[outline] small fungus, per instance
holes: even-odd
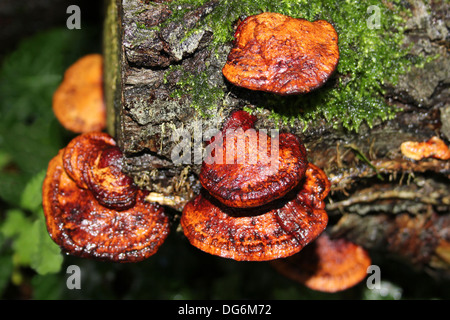
[[[43,205],[48,231],[52,239],[67,253],[81,257],[120,262],[133,262],[140,261],[154,254],[169,234],[169,221],[161,206],[144,201],[148,193],[137,188],[129,177],[122,172],[122,154],[112,138],[105,133],[84,133],[75,138],[50,161],[43,185]]]
[[[78,60],[66,70],[63,80],[55,92],[53,96],[52,106],[54,114],[63,127],[75,133],[81,133],[101,131],[106,127],[106,109],[104,104],[103,89],[103,59],[101,54],[90,54],[83,57]]]
[[[241,261],[265,261],[289,256],[299,251],[307,244],[320,235],[326,227],[328,220],[323,201],[330,189],[330,184],[324,172],[316,166],[307,162],[305,149],[299,138],[291,134],[280,134],[275,139],[279,140],[279,147],[274,155],[279,167],[272,168],[266,163],[258,162],[267,151],[259,152],[257,145],[270,140],[268,135],[263,138],[252,127],[256,121],[247,113],[237,112],[232,114],[222,127],[233,131],[226,130],[222,139],[216,139],[211,144],[215,152],[210,153],[218,159],[216,154],[222,148],[222,155],[229,151],[227,140],[241,137],[246,142],[245,147],[238,148],[234,139],[232,144],[235,148],[232,159],[233,163],[217,163],[206,157],[201,169],[200,178],[203,188],[199,195],[185,205],[181,219],[181,224],[184,232],[191,244],[208,253]],[[240,154],[247,158],[250,152],[256,152],[255,163],[234,163],[236,156]],[[235,131],[238,126],[247,127],[247,130]]]
[[[276,260],[271,262],[272,266],[282,274],[293,280],[303,284],[310,289],[325,292],[336,292],[344,290],[354,286],[362,281],[367,275],[367,269],[371,264],[371,259],[367,251],[363,248],[343,238],[331,239],[326,233],[322,233],[314,242],[310,244],[300,252],[288,258]]]
[[[450,150],[443,140],[436,136],[435,136],[426,141],[422,142],[406,141],[401,144],[401,150],[402,154],[406,157],[417,161],[422,159],[431,157],[442,160],[450,160]]]
[[[333,26],[325,20],[319,20],[314,22],[290,17],[277,13],[266,12],[248,17],[240,23],[236,31],[233,46],[223,70],[223,74],[232,84],[249,89],[270,92],[282,95],[298,94],[307,93],[323,85],[336,69],[339,59],[338,36]]]

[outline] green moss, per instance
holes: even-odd
[[[169,72],[181,72],[181,79],[177,84],[178,88],[170,95],[173,97],[179,98],[184,95],[187,95],[191,97],[191,107],[194,107],[202,117],[208,117],[211,113],[207,111],[215,110],[219,102],[224,96],[224,89],[216,86],[212,86],[208,80],[209,75],[205,72],[197,74],[186,72],[181,65],[172,65]],[[167,81],[167,73],[164,81]]]
[[[414,63],[408,57],[406,49],[402,47],[403,34],[402,25],[406,10],[399,5],[400,0],[389,3],[373,0],[363,2],[350,0],[340,1],[334,0],[298,1],[286,0],[282,1],[262,0],[251,1],[235,0],[220,1],[215,10],[202,21],[198,28],[207,28],[213,30],[214,38],[211,45],[213,50],[219,48],[222,44],[233,40],[233,25],[239,18],[263,12],[277,12],[297,18],[302,18],[312,21],[323,19],[333,24],[339,35],[340,60],[335,77],[329,80],[325,86],[307,95],[291,97],[268,96],[264,105],[256,106],[272,110],[272,117],[288,125],[298,118],[306,125],[316,120],[324,118],[337,126],[341,124],[348,129],[357,130],[364,121],[371,127],[377,119],[385,120],[393,117],[396,111],[387,104],[383,96],[383,85],[387,83],[395,84],[399,75],[405,72]],[[193,98],[196,108],[206,110],[220,98],[221,89],[212,88],[202,76],[187,76],[181,84],[182,90],[201,95]],[[171,3],[174,12],[189,3],[191,7],[200,6],[207,1],[175,1]],[[375,12],[367,9],[372,6],[379,11],[379,26],[372,28],[368,26]]]

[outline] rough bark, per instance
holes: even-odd
[[[450,9],[444,4],[428,7],[421,1],[410,1],[413,14],[406,26],[407,42],[413,43],[412,54],[423,52],[427,55],[441,54],[423,68],[414,68],[400,79],[399,85],[388,90],[387,101],[403,109],[391,120],[378,123],[370,128],[363,125],[358,132],[344,130],[324,121],[306,129],[301,123],[285,126],[270,119],[264,112],[258,115],[258,128],[270,129],[275,127],[300,135],[307,147],[309,160],[325,170],[332,184],[332,191],[328,198],[327,210],[330,217],[328,232],[337,236],[344,236],[371,250],[389,254],[406,261],[416,267],[425,268],[440,276],[448,276],[450,272],[450,162],[434,159],[415,161],[402,157],[400,146],[403,141],[424,141],[437,134],[447,141],[450,137],[449,75],[449,46],[448,25],[443,24]],[[219,52],[210,52],[208,45],[214,35],[208,29],[189,34],[192,27],[214,9],[216,1],[210,1],[205,5],[186,14],[183,25],[175,23],[162,24],[172,15],[165,1],[108,0],[105,41],[106,69],[111,70],[105,81],[110,122],[109,131],[113,133],[125,155],[128,173],[133,176],[136,182],[154,192],[154,197],[178,210],[197,193],[200,187],[197,179],[200,163],[194,162],[189,165],[173,165],[171,153],[177,142],[172,140],[173,133],[182,128],[187,129],[194,137],[197,121],[201,121],[203,133],[212,128],[220,128],[223,121],[232,110],[245,106],[255,106],[267,96],[230,87],[223,79],[221,71],[231,44],[222,45]],[[207,111],[207,117],[202,116],[197,109],[190,106],[191,98],[187,95],[171,96],[182,72],[207,72],[208,80],[227,93],[216,109]]]

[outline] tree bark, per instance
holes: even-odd
[[[448,142],[450,136],[449,77],[448,30],[447,26],[440,29],[432,21],[443,18],[445,6],[428,8],[422,1],[410,1],[413,15],[407,23],[406,32],[407,41],[413,43],[412,54],[424,51],[429,55],[440,53],[439,57],[422,68],[414,68],[401,78],[398,86],[390,88],[386,101],[403,109],[392,120],[380,122],[371,127],[364,125],[356,132],[338,128],[324,120],[306,129],[302,123],[285,125],[270,118],[268,110],[259,113],[257,127],[266,129],[277,128],[297,134],[303,139],[308,151],[308,159],[326,172],[332,184],[332,191],[328,197],[327,210],[330,217],[328,232],[335,236],[344,236],[370,250],[388,254],[406,261],[415,267],[423,268],[438,276],[450,276],[450,194],[449,190],[450,162],[431,158],[417,161],[404,157],[399,149],[403,141],[425,141],[434,136],[439,136]],[[199,122],[203,133],[210,129],[218,129],[232,110],[243,107],[256,107],[264,95],[230,88],[220,73],[232,44],[226,44],[217,52],[211,52],[208,45],[213,38],[211,31],[205,29],[200,32],[190,33],[194,25],[215,9],[216,1],[211,1],[199,8],[187,11],[182,23],[164,23],[173,14],[165,1],[107,0],[105,25],[105,90],[108,109],[108,129],[115,137],[125,156],[126,170],[140,186],[149,189],[154,197],[180,212],[186,202],[199,192],[200,186],[197,178],[201,162],[195,161],[193,153],[191,164],[173,164],[172,153],[178,142],[173,140],[173,134],[184,128],[195,137]],[[206,72],[208,81],[225,92],[224,97],[215,110],[207,110],[206,116],[191,106],[192,97],[188,95],[172,95],[183,72],[195,74]],[[199,146],[193,141],[192,150]]]

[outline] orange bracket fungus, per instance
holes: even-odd
[[[203,189],[199,195],[185,205],[181,219],[182,228],[189,241],[196,247],[208,253],[241,261],[265,261],[289,256],[299,251],[321,234],[327,225],[328,219],[323,201],[330,189],[330,183],[322,170],[312,164],[308,164],[304,147],[298,138],[290,134],[280,134],[277,152],[270,155],[272,160],[276,160],[278,167],[271,169],[255,146],[269,141],[267,134],[264,138],[251,128],[249,132],[240,130],[223,133],[223,139],[216,139],[211,144],[214,152],[210,154],[216,156],[220,149],[225,159],[230,150],[226,141],[233,137],[231,145],[236,145],[238,137],[247,143],[241,148],[234,148],[232,162],[214,163],[207,164],[208,157],[206,157],[201,170],[200,179]],[[222,128],[238,127],[240,121],[244,126],[250,123],[243,115],[242,111],[236,111]],[[242,163],[236,162],[239,155],[249,156],[251,152],[257,152],[256,163],[249,163],[248,159]],[[267,155],[274,151],[268,148],[264,150]]]
[[[205,189],[226,206],[243,208],[263,205],[270,201],[277,199],[285,195],[296,186],[304,176],[307,166],[306,151],[303,145],[295,135],[287,133],[281,133],[277,138],[278,146],[272,142],[273,138],[258,131],[252,130],[242,130],[233,132],[237,134],[224,134],[222,140],[215,143],[213,153],[207,156],[202,166],[200,174],[200,182]],[[251,164],[252,154],[254,164]],[[272,156],[271,152],[277,153]],[[233,158],[229,159],[231,154]]]
[[[108,134],[94,132],[83,134],[75,138],[50,161],[43,185],[43,205],[48,231],[52,239],[67,253],[81,257],[120,262],[133,262],[140,261],[154,254],[169,234],[169,220],[161,206],[143,201],[148,193],[137,188],[129,177],[122,172],[122,154],[115,142]]]
[[[431,157],[442,160],[450,160],[450,150],[443,140],[436,136],[435,136],[426,141],[422,142],[406,141],[401,144],[401,150],[402,154],[406,157],[417,161],[422,159]]]
[[[323,20],[312,22],[302,19],[293,18],[277,13],[266,12],[261,14],[250,16],[241,22],[236,30],[234,44],[223,70],[223,74],[232,84],[249,89],[264,91],[284,95],[307,93],[323,85],[335,70],[339,59],[338,37],[337,33],[331,24]]]
[[[289,278],[299,282],[311,289],[326,292],[338,292],[352,287],[362,281],[367,275],[367,270],[371,263],[371,259],[367,251],[363,248],[353,243],[342,238],[332,239],[324,232],[315,242],[309,245],[302,251],[288,258],[276,260],[271,262],[272,266],[282,274]]]
[[[104,104],[103,91],[103,59],[101,54],[89,54],[79,59],[71,66],[66,71],[62,82],[54,93],[52,105],[54,114],[63,127],[75,133],[81,133],[101,131],[106,127],[106,109]]]

